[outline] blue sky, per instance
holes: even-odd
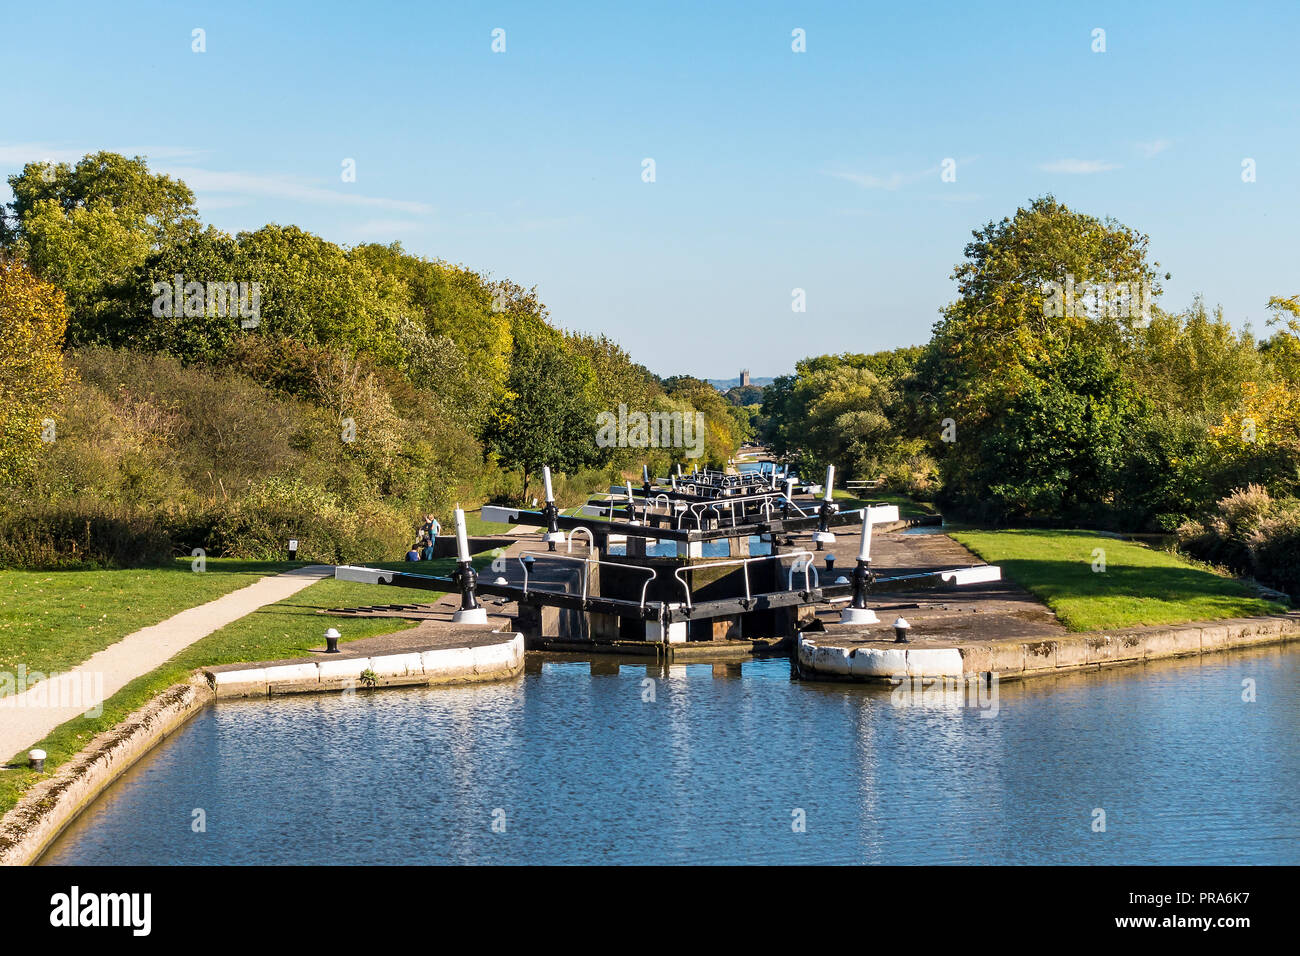
[[[10,0],[0,42],[11,83],[0,107],[0,175],[39,159],[71,160],[98,148],[137,153],[195,186],[204,220],[230,231],[291,222],[342,243],[400,240],[407,249],[538,287],[558,326],[608,333],[654,371],[727,378],[746,365],[757,376],[781,374],[805,354],[882,349],[925,341],[939,308],[954,295],[950,276],[971,230],[1044,193],[1150,234],[1152,256],[1171,274],[1162,305],[1182,309],[1197,293],[1263,332],[1268,296],[1300,293],[1300,87],[1294,51],[1300,8],[1296,3],[562,3],[15,3]],[[790,310],[794,288],[806,290],[807,313]],[[1257,182],[1242,183],[1242,159],[1256,161]],[[945,158],[956,159],[956,182],[940,181]],[[793,29],[805,30],[807,52],[791,51]],[[194,28],[206,31],[206,53],[191,51]],[[356,160],[356,182],[340,181],[346,158]],[[1094,28],[1105,29],[1106,52],[1092,52]],[[505,29],[505,53],[490,49],[495,28]],[[656,182],[641,181],[646,157],[655,160]]]

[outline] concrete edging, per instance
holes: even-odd
[[[174,684],[111,729],[95,737],[88,746],[24,794],[21,800],[0,820],[0,865],[27,865],[35,862],[64,829],[126,770],[199,711],[219,698],[350,689],[356,687],[362,673],[370,669],[376,676],[375,687],[496,681],[524,672],[524,643],[522,634],[513,634],[507,641],[475,647],[453,647],[388,655],[334,659],[216,672],[198,670],[186,683]]]
[[[909,646],[880,643],[849,646],[838,640],[823,644],[807,632],[800,632],[796,652],[799,671],[806,676],[861,680],[887,680],[898,676],[959,678],[992,673],[1003,679],[1024,678],[1161,659],[1195,656],[1221,651],[1300,639],[1300,614],[1199,622],[1179,626],[1134,628],[1107,633],[1090,632],[1040,640],[980,641],[946,647]]]
[[[203,672],[216,699],[296,693],[343,691],[355,689],[359,684],[378,687],[428,685],[496,681],[522,673],[524,666],[524,637],[516,632],[502,642],[474,647],[454,647],[362,657],[328,657],[316,660]],[[367,671],[374,676],[372,685],[361,678]]]
[[[70,823],[117,778],[150,750],[212,701],[213,697],[205,681],[193,677],[189,682],[174,685],[134,712],[118,725],[94,738],[86,748],[60,767],[47,779],[33,786],[0,821],[0,865],[23,865],[33,863]]]

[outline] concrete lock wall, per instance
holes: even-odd
[[[378,687],[478,682],[502,679],[523,672],[524,639],[522,634],[511,634],[498,643],[472,647],[456,647],[364,657],[354,657],[206,672],[216,699],[295,693],[344,691],[366,686]]]
[[[197,676],[189,682],[172,686],[110,730],[94,738],[86,748],[44,780],[32,787],[5,817],[0,829],[0,865],[24,865],[34,862],[76,816],[122,774],[150,750],[213,700],[207,681]]]
[[[894,646],[884,642],[859,643],[814,632],[799,633],[796,661],[805,675],[868,680],[885,680],[898,675],[957,678],[992,673],[1010,679],[1202,654],[1300,639],[1300,614],[1293,614],[1195,623],[1170,627],[1141,627],[1106,633],[1084,633],[1043,640],[1014,640],[976,641],[948,647]]]
[[[961,677],[965,673],[963,658],[957,648],[852,647],[819,645],[805,634],[800,634],[797,651],[800,669],[814,673],[868,680],[886,680],[901,675],[920,677]]]

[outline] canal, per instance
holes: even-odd
[[[1095,673],[1000,684],[994,698],[920,692],[907,699],[891,689],[792,681],[785,659],[664,667],[605,662],[532,661],[525,677],[502,685],[367,692],[224,703],[207,709],[127,773],[58,840],[41,862],[58,864],[673,863],[1026,863],[1300,864],[1300,742],[1300,650],[1293,645]]]

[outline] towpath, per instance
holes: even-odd
[[[157,668],[185,648],[230,623],[265,606],[285,599],[333,573],[332,565],[312,565],[268,577],[209,602],[178,613],[158,623],[133,632],[76,667],[38,683],[21,693],[0,698],[0,754],[6,759],[42,739],[61,724],[100,705],[130,681]]]

